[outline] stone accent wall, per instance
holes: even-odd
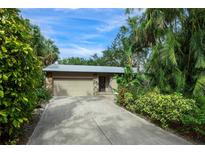
[[[53,87],[53,80],[52,73],[47,73],[45,82],[45,86],[48,91],[49,89],[49,91],[52,95]]]
[[[98,75],[96,74],[94,74],[93,82],[93,86],[94,90],[93,88],[94,95],[97,95],[98,93],[99,86],[98,81]]]

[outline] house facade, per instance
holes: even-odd
[[[52,64],[42,70],[46,72],[46,88],[50,90],[52,92],[53,96],[88,96],[106,94],[113,94],[113,90],[117,88],[117,84],[116,82],[115,75],[124,73],[124,69],[121,67],[100,66],[96,66],[74,65],[66,65]]]

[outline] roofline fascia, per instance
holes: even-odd
[[[80,71],[82,72],[70,71],[56,71],[46,70],[42,70],[45,72],[52,72],[57,73],[61,72],[68,73],[104,73],[117,74],[124,74],[124,72],[86,72]]]

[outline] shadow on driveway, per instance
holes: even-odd
[[[53,98],[48,105],[28,143],[29,144],[97,144],[155,144],[155,145],[162,144],[169,144],[173,145],[178,144],[191,144],[183,139],[160,128],[137,116],[129,112],[114,104],[114,98],[110,96],[86,96],[84,97],[61,97]]]

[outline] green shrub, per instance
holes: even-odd
[[[147,76],[143,73],[140,73],[140,72],[136,74],[133,81],[133,85],[131,86],[129,86],[129,90],[133,95],[133,97],[137,99],[140,96],[145,94],[150,88],[150,84]]]
[[[152,119],[158,121],[163,126],[161,127],[166,127],[170,125],[168,124],[175,123],[181,123],[181,118],[182,120],[183,116],[194,110],[196,108],[195,101],[191,99],[187,99],[182,96],[182,94],[176,93],[168,95],[162,94],[155,90],[147,93],[137,99],[134,103],[127,106],[131,111],[141,113],[147,115]]]
[[[38,100],[39,101],[45,101],[43,100],[47,101],[51,98],[51,94],[50,93],[47,89],[43,88],[37,88],[35,93]]]
[[[132,93],[128,92],[127,91],[124,95],[125,103],[125,105],[131,104],[135,101],[134,100]]]
[[[200,96],[195,98],[198,106],[200,109],[205,110],[205,96]]]
[[[187,130],[192,131],[190,132],[195,132],[200,135],[205,136],[205,111],[203,107],[203,109],[197,108],[194,109],[196,110],[193,110],[187,114],[183,115],[182,120],[182,122],[184,126],[186,129]]]
[[[126,106],[125,95],[126,91],[127,93],[127,89],[122,87],[118,87],[117,94],[117,103],[120,105],[125,107]]]
[[[30,115],[35,106],[37,98],[35,94],[35,90],[39,83],[39,75],[41,71],[41,67],[40,63],[35,54],[30,46],[30,41],[31,37],[30,32],[30,28],[27,21],[26,21],[19,16],[17,9],[0,9],[0,72],[0,135],[1,141],[6,138],[6,139],[14,137],[23,124],[28,121]]]

